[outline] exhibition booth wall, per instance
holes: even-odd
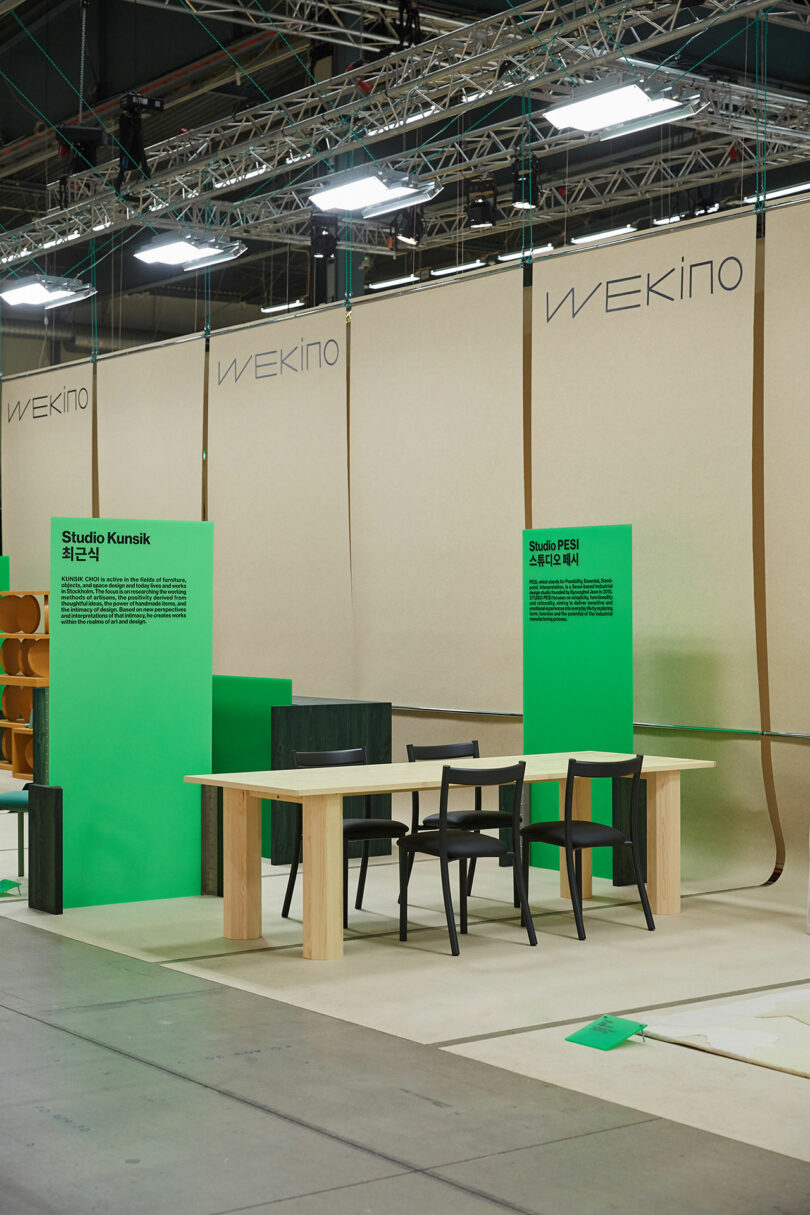
[[[684,784],[684,878],[704,887],[766,880],[784,855],[806,869],[807,829],[802,790],[805,748],[810,731],[810,650],[805,629],[810,589],[799,540],[805,514],[803,321],[810,287],[809,204],[769,210],[765,238],[757,240],[755,215],[724,217],[534,262],[531,287],[518,267],[344,305],[216,333],[150,347],[9,378],[2,382],[3,536],[14,588],[47,587],[51,515],[197,520],[214,522],[214,672],[292,679],[295,694],[392,700],[395,705],[393,755],[403,757],[405,744],[479,737],[482,754],[513,754],[522,750],[521,529],[631,523],[633,531],[636,747],[654,753],[717,759],[717,769]]]

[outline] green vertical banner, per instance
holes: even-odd
[[[553,529],[534,529],[523,532],[524,749],[526,753],[592,751],[633,753],[632,526],[619,525]],[[532,787],[531,821],[555,819],[559,816],[558,786],[554,784]],[[595,821],[611,823],[612,813],[610,782],[594,782],[591,811]],[[560,850],[549,845],[532,845],[532,863],[549,868],[559,868]],[[611,849],[594,849],[594,874],[605,877],[612,876]]]
[[[64,789],[64,904],[67,908],[200,894],[200,790],[183,783],[184,774],[211,771],[213,524],[197,522],[71,518],[53,518],[51,535],[50,782]]]

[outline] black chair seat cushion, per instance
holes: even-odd
[[[627,843],[627,837],[623,832],[613,827],[595,822],[576,820],[571,824],[572,841],[574,849],[604,846],[619,846]],[[532,842],[543,842],[565,848],[565,826],[563,820],[554,820],[534,823],[522,828],[521,834],[525,840]]]
[[[506,845],[498,838],[463,830],[447,830],[447,853],[449,859],[491,857],[504,855],[508,850]],[[440,853],[440,831],[421,831],[407,836],[398,840],[398,845],[412,851],[423,852],[437,857]]]
[[[512,828],[512,815],[506,812],[494,811],[487,811],[464,810],[447,812],[447,826],[468,830],[501,828],[505,827]],[[423,821],[423,825],[429,829],[438,829],[441,816],[437,813],[427,816]]]
[[[406,825],[395,820],[376,818],[345,818],[343,822],[343,837],[354,840],[375,839],[390,839],[397,838],[406,834],[409,829]]]

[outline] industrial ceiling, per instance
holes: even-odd
[[[117,317],[121,340],[134,323],[128,306],[137,299],[194,301],[194,310],[174,311],[167,332],[192,331],[203,319],[215,325],[259,316],[258,307],[302,298],[311,304],[362,293],[369,283],[400,272],[425,276],[429,269],[550,244],[559,247],[587,229],[645,224],[716,207],[738,206],[752,194],[810,180],[810,5],[806,0],[710,0],[702,5],[555,0],[544,3],[321,3],[281,0],[0,0],[0,263],[5,276],[40,271],[91,278],[99,290],[95,308]],[[424,233],[417,249],[396,248],[387,217],[365,221],[343,216],[337,223],[338,253],[330,273],[317,280],[310,255],[311,191],[326,175],[367,161],[438,182],[442,192],[423,207]],[[694,116],[618,138],[555,129],[542,115],[579,85],[607,80],[652,83],[677,101],[693,100]],[[169,227],[219,232],[245,241],[248,250],[238,261],[193,274],[142,266],[131,253]],[[146,166],[121,173],[121,98],[132,92],[164,105],[141,113]],[[513,166],[535,160],[539,177],[538,206],[530,212],[512,207]],[[491,227],[470,229],[467,206],[473,184],[487,181],[496,205]],[[87,323],[88,302],[60,310],[59,322]],[[69,132],[89,126],[103,132],[92,149]],[[138,335],[165,336],[159,323],[139,320]]]

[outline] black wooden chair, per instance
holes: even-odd
[[[400,940],[407,941],[407,892],[413,854],[417,852],[439,858],[444,903],[452,954],[457,957],[459,949],[449,878],[450,861],[459,861],[460,912],[459,927],[462,934],[467,932],[468,863],[481,857],[499,857],[511,854],[507,844],[499,838],[451,825],[448,804],[450,785],[479,787],[514,785],[510,825],[513,837],[512,860],[513,878],[530,944],[536,946],[537,940],[528,904],[520,851],[521,844],[520,827],[521,805],[525,762],[494,769],[463,769],[446,765],[443,769],[437,830],[421,829],[398,838],[400,883]]]
[[[565,788],[564,817],[560,819],[533,823],[522,828],[524,879],[528,891],[529,855],[531,843],[542,842],[557,846],[565,851],[567,873],[578,936],[581,941],[585,939],[582,909],[582,868],[581,853],[583,848],[629,846],[631,850],[633,869],[648,929],[652,932],[655,927],[643,879],[639,845],[639,802],[640,778],[643,756],[639,755],[629,760],[594,762],[569,759]],[[610,778],[614,780],[632,777],[630,803],[629,834],[613,826],[573,818],[574,783],[577,778]]]
[[[362,842],[363,846],[355,905],[359,910],[362,905],[368,865],[370,840],[395,839],[407,833],[407,826],[395,820],[370,817],[371,797],[365,796],[365,813],[363,818],[343,818],[343,861],[344,869],[343,892],[343,911],[344,927],[348,927],[348,871],[349,845],[353,842]],[[292,768],[317,768],[335,766],[364,765],[369,762],[366,746],[352,749],[308,752],[290,751]],[[296,806],[292,862],[281,914],[288,919],[292,896],[302,855],[302,840],[303,836],[302,809],[300,804]]]
[[[409,762],[436,760],[448,760],[464,758],[479,758],[479,743],[474,739],[469,742],[431,745],[406,744],[407,753]],[[484,827],[504,825],[493,823],[482,823],[473,819],[474,815],[481,813],[482,807],[481,789],[479,785],[474,791],[474,809],[451,811],[447,820],[451,826],[466,829],[480,830]],[[425,817],[424,823],[420,822],[420,803],[418,791],[412,791],[412,813],[411,832],[417,832],[422,826],[426,829],[438,828],[439,818],[438,812]],[[471,895],[475,868],[474,858],[469,864],[467,893]],[[511,824],[511,817],[506,814],[507,826]],[[413,853],[408,863],[413,864]]]

